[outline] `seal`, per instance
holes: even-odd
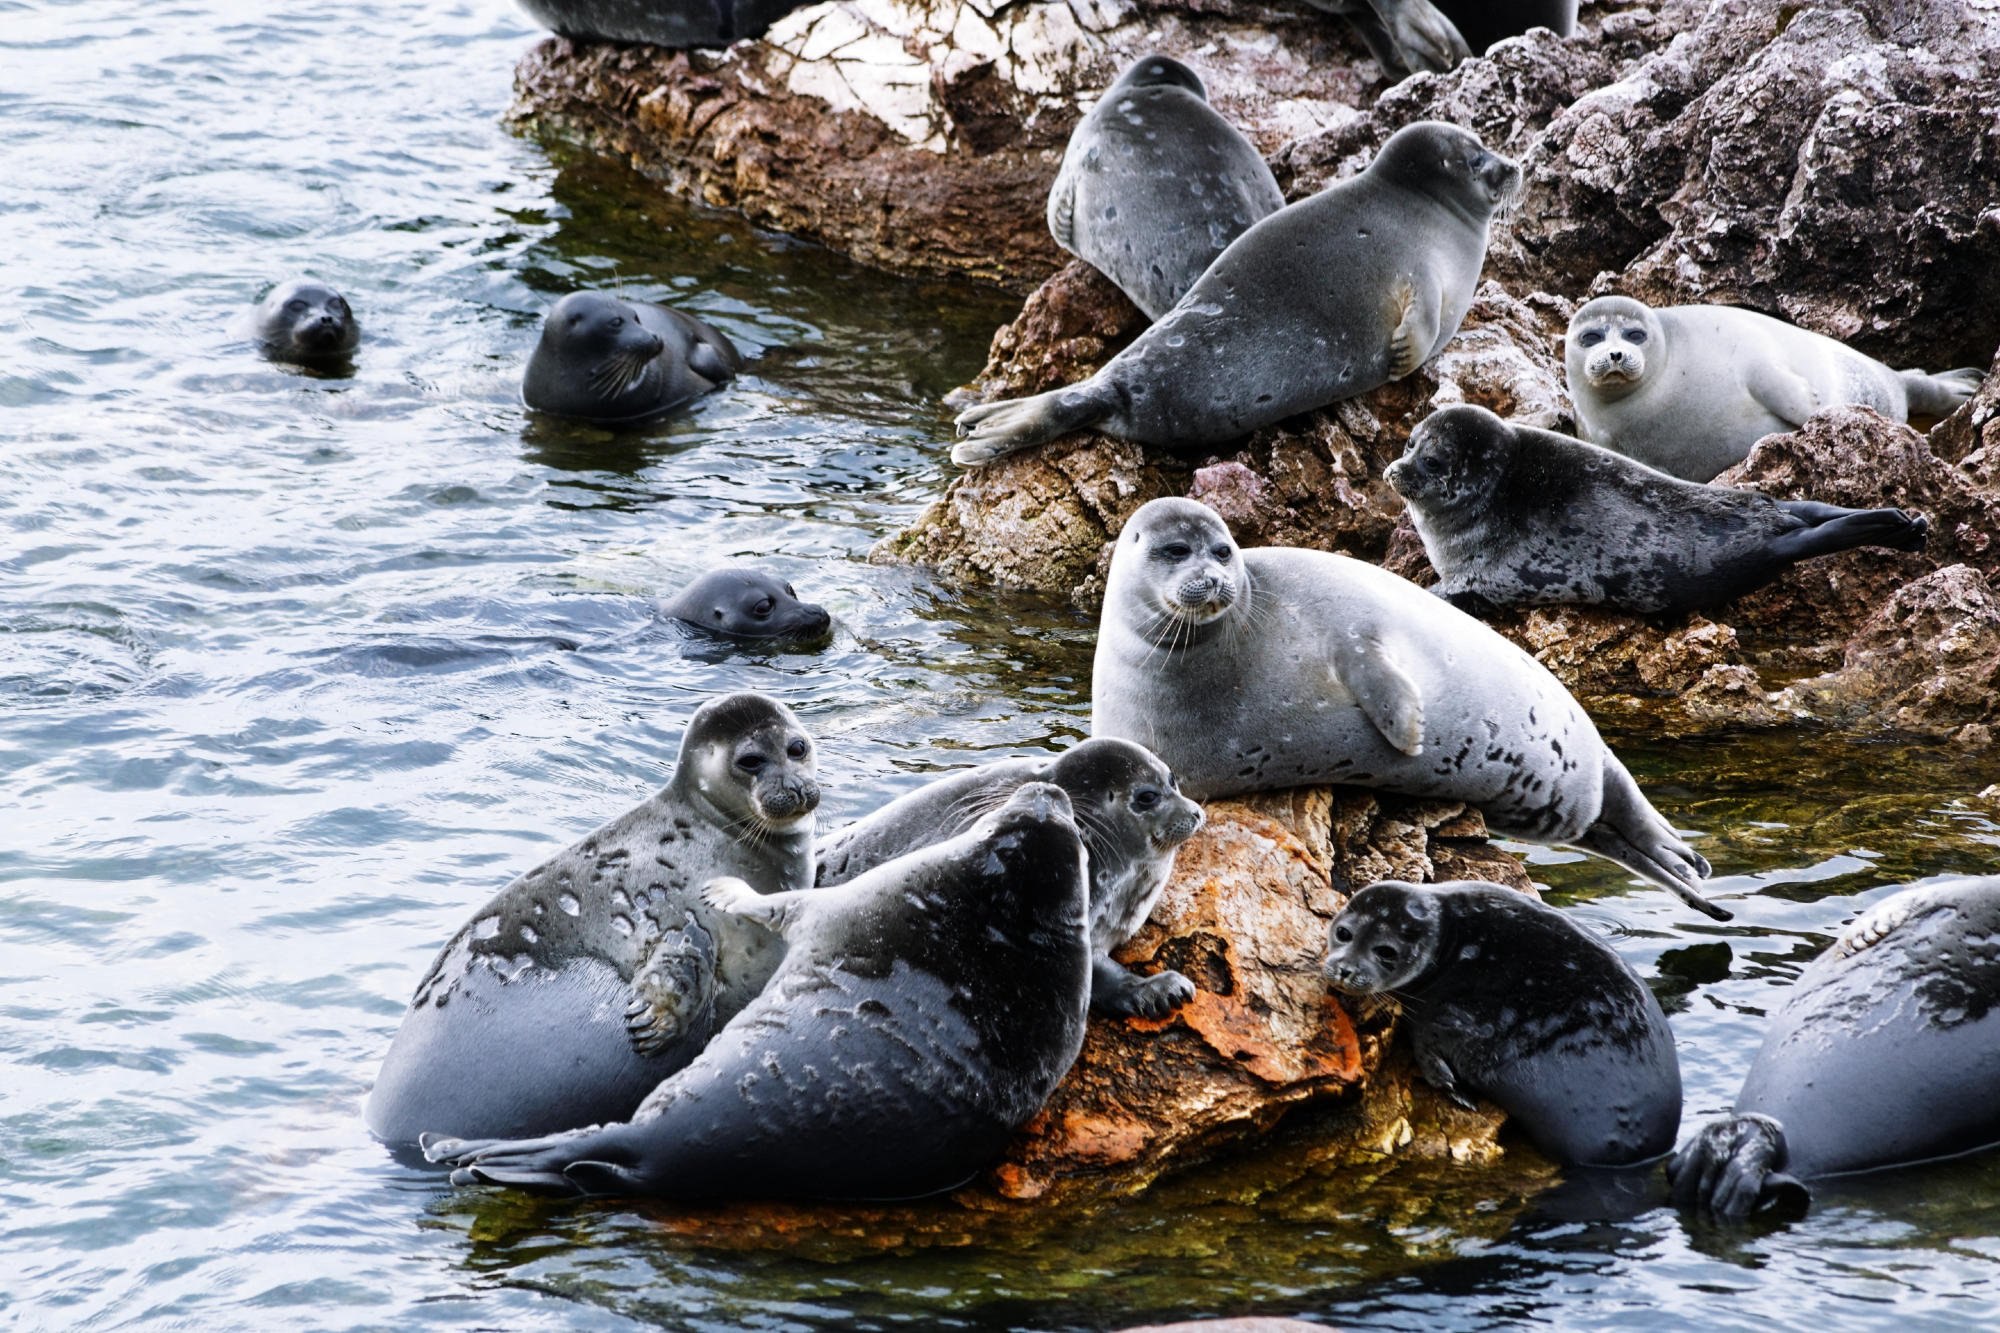
[[[1471,132],[1439,122],[1419,122],[1396,131],[1363,173],[1265,217],[1229,245],[1175,306],[1088,380],[1033,397],[974,406],[956,418],[962,439],[951,455],[960,465],[981,463],[1086,427],[1139,443],[1179,449],[1220,444],[1276,421],[1359,394],[1411,373],[1452,338],[1470,307],[1495,210],[1517,190],[1521,172],[1513,162],[1487,151]]]
[[[1268,165],[1252,144],[1209,105],[1204,83],[1190,67],[1163,55],[1148,55],[1132,63],[1073,131],[1047,204],[1048,225],[1057,244],[1107,275],[1149,318],[1156,319],[1173,307],[1220,253],[1255,222],[1283,207],[1283,196]]]
[[[629,1115],[661,1080],[680,1068],[763,987],[782,957],[783,943],[747,916],[717,913],[698,900],[701,886],[716,875],[736,875],[768,893],[809,887],[817,789],[812,742],[787,707],[762,695],[743,693],[708,701],[689,720],[673,777],[664,790],[509,884],[450,939],[420,983],[368,1100],[367,1121],[378,1139],[410,1144],[425,1130],[484,1136],[536,1135]]]
[[[1672,1148],[1681,1113],[1681,1081],[1672,1033],[1653,993],[1608,945],[1558,912],[1513,889],[1468,880],[1426,886],[1381,880],[1357,892],[1332,921],[1323,971],[1334,988],[1353,996],[1393,995],[1404,1007],[1397,1028],[1408,1035],[1419,1071],[1428,1083],[1469,1109],[1474,1093],[1495,1102],[1543,1153],[1565,1165],[1625,1166],[1655,1158]]]
[[[804,5],[808,0],[521,0],[522,7],[537,23],[568,38],[650,43],[674,48],[726,46],[736,40],[759,36],[776,20]]]
[[[524,375],[523,398],[529,408],[562,416],[607,423],[640,421],[677,408],[734,377],[743,364],[739,352],[723,334],[695,317],[659,305],[626,301],[598,292],[576,292],[562,298],[549,313]]]
[[[824,607],[800,600],[791,585],[762,570],[749,567],[726,567],[706,572],[676,596],[658,603],[659,613],[693,631],[735,641],[812,640],[826,636],[832,621]]]
[[[1624,866],[1719,920],[1730,916],[1696,891],[1710,867],[1654,809],[1569,692],[1534,658],[1480,622],[1392,573],[1349,557],[1282,546],[1241,551],[1217,513],[1188,499],[1165,498],[1141,506],[1120,533],[1110,569],[1094,666],[1092,734],[1132,740],[1153,749],[1197,799],[1315,784],[1355,785],[1464,802],[1480,810],[1492,831],[1529,842],[1572,845]]]
[[[297,279],[277,285],[260,303],[252,317],[252,333],[266,356],[274,360],[310,365],[345,362],[359,344],[360,328],[348,303],[341,294],[329,286],[309,279]]]
[[[1149,918],[1170,876],[1178,848],[1198,831],[1206,818],[1199,804],[1180,794],[1173,772],[1146,748],[1123,740],[1091,738],[1052,759],[1011,758],[946,775],[895,800],[820,841],[816,849],[816,883],[837,884],[916,849],[959,834],[1030,782],[1053,782],[1067,794],[1088,853],[1092,970],[1091,1007],[1110,1016],[1164,1017],[1194,996],[1194,983],[1173,969],[1142,978],[1111,958],[1110,953],[1134,936]]]
[[[1969,367],[1934,375],[1918,370],[1897,371],[1838,342],[1751,310],[1709,305],[1652,308],[1627,296],[1608,296],[1589,301],[1574,314],[1566,337],[1565,368],[1581,437],[1686,480],[1707,481],[1745,458],[1755,442],[1767,434],[1793,432],[1817,411],[1845,405],[1867,406],[1894,421],[1948,415],[1977,391],[1985,372]]]
[[[1345,18],[1389,77],[1396,80],[1420,72],[1445,72],[1472,55],[1485,53],[1495,42],[1544,26],[1564,38],[1575,33],[1578,0],[1439,0],[1434,4],[1429,0],[1308,0],[1314,7]]]
[[[1711,608],[1768,583],[1801,560],[1863,546],[1921,550],[1929,530],[1926,518],[1894,508],[1859,510],[1803,501],[1781,501],[1747,490],[1679,480],[1622,455],[1468,405],[1455,405],[1430,414],[1412,434],[1406,452],[1383,475],[1403,498],[1440,582],[1431,590],[1468,612],[1482,606],[1589,604],[1648,614]]]
[[[752,1197],[883,1199],[923,1196],[960,1185],[998,1153],[1012,1131],[1039,1109],[1082,1047],[1089,989],[1085,854],[1061,788],[1031,782],[964,834],[886,863],[837,888],[760,896],[736,880],[716,880],[703,894],[711,905],[783,934],[789,950],[769,985],[687,1068],[661,1084],[628,1122],[511,1143],[424,1138],[427,1156],[459,1165],[454,1183],[480,1181],[591,1193],[650,1193],[685,1199]]]
[[[1810,1202],[1805,1180],[1950,1156],[2000,1142],[2000,876],[1953,878],[1896,892],[1860,915],[1828,950],[1805,967],[1772,1020],[1734,1105],[1734,1114],[1703,1127],[1668,1163],[1669,1188],[1676,1205],[1738,1220],[1768,1206],[1798,1212]]]

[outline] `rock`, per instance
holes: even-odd
[[[1986,380],[1973,398],[1931,431],[1929,438],[1932,451],[1941,458],[1964,467],[1975,486],[1987,491],[2000,490],[2000,373],[2000,355],[1996,355]]]

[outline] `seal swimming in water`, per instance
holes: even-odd
[[[597,292],[576,292],[562,298],[548,314],[523,378],[523,398],[529,408],[562,416],[608,423],[639,421],[670,411],[725,383],[741,369],[741,355],[723,334],[693,316],[651,303],[629,302]]]
[[[1516,890],[1463,880],[1427,886],[1382,880],[1357,892],[1332,922],[1323,971],[1332,985],[1351,996],[1391,995],[1404,1005],[1397,1027],[1408,1034],[1419,1071],[1428,1083],[1469,1108],[1472,1093],[1498,1104],[1545,1154],[1566,1165],[1623,1166],[1657,1157],[1672,1148],[1681,1113],[1681,1081],[1672,1033],[1656,997],[1610,946],[1557,911]]]
[[[1976,392],[1985,372],[1970,367],[1934,375],[1918,370],[1897,371],[1834,340],[1754,311],[1712,304],[1651,308],[1628,296],[1606,296],[1587,302],[1572,318],[1566,339],[1565,370],[1581,437],[1686,480],[1707,481],[1744,459],[1758,438],[1794,431],[1816,412],[1843,405],[1867,406],[1895,422],[1913,415],[1944,417]]]
[[[261,301],[252,318],[253,336],[270,359],[309,365],[344,362],[359,344],[360,328],[348,303],[340,293],[328,286],[308,278],[281,283]]]
[[[891,861],[835,888],[760,896],[735,880],[717,880],[703,894],[711,905],[783,934],[789,951],[770,983],[688,1067],[662,1084],[628,1122],[517,1142],[424,1138],[430,1160],[456,1163],[454,1183],[481,1181],[590,1193],[641,1192],[687,1199],[782,1197],[884,1199],[923,1196],[959,1185],[998,1154],[1010,1133],[1039,1109],[1079,1052],[1084,1036],[1090,972],[1084,854],[1065,794],[1053,784],[1030,783],[964,834]]]
[[[1439,0],[1434,4],[1429,0],[1308,0],[1314,7],[1345,18],[1386,73],[1395,80],[1417,72],[1444,72],[1473,55],[1484,54],[1492,44],[1536,27],[1547,27],[1563,38],[1574,34],[1579,0]]]
[[[1363,393],[1414,371],[1453,337],[1471,304],[1494,212],[1519,187],[1520,169],[1461,128],[1437,122],[1421,122],[1397,130],[1362,173],[1267,216],[1230,244],[1170,311],[1088,380],[1032,397],[976,406],[959,415],[954,462],[975,465],[1085,427],[1142,444],[1179,448],[1220,444],[1281,419]]]
[[[1133,740],[1160,755],[1197,799],[1314,784],[1348,784],[1465,802],[1479,809],[1494,832],[1532,842],[1573,845],[1624,866],[1719,920],[1730,916],[1696,890],[1710,868],[1651,805],[1569,692],[1534,658],[1480,622],[1392,573],[1349,557],[1283,546],[1240,550],[1216,512],[1190,500],[1165,498],[1140,507],[1120,533],[1109,573],[1094,666],[1092,734]]]
[[[1190,67],[1162,55],[1148,55],[1132,63],[1073,131],[1047,204],[1048,225],[1057,244],[1107,275],[1149,318],[1157,319],[1177,302],[1224,248],[1254,223],[1284,206],[1283,196],[1267,163],[1250,142],[1208,104],[1204,83]]]
[[[674,598],[662,600],[657,606],[661,614],[699,633],[740,641],[817,639],[827,634],[832,622],[824,607],[800,600],[791,585],[761,570],[737,566],[707,571]]]
[[[1432,591],[1468,611],[1481,602],[1499,606],[1595,604],[1647,615],[1713,607],[1768,583],[1800,560],[1863,546],[1921,550],[1929,528],[1926,518],[1897,509],[1856,510],[1804,501],[1779,501],[1749,490],[1678,480],[1626,456],[1522,423],[1504,421],[1484,408],[1461,403],[1432,413],[1412,433],[1406,453],[1383,474],[1409,505],[1412,520],[1440,580]]]
[[[1202,827],[1205,815],[1197,803],[1181,795],[1172,772],[1144,747],[1122,740],[1092,738],[1051,759],[1012,758],[949,774],[901,797],[839,831],[823,836],[816,849],[816,883],[838,884],[908,852],[961,833],[1028,782],[1051,782],[1065,790],[1089,856],[1093,1010],[1115,1016],[1164,1017],[1195,994],[1192,981],[1172,969],[1142,978],[1108,956],[1146,923],[1171,873],[1178,847]]]
[[[1737,1220],[1768,1204],[1798,1209],[1810,1201],[1803,1180],[1946,1157],[2000,1142],[2000,876],[1956,878],[1895,893],[1860,915],[1827,951],[1806,966],[1771,1022],[1735,1103],[1733,1115],[1705,1126],[1670,1161],[1667,1174],[1675,1204]]]
[[[423,978],[384,1062],[366,1109],[370,1129],[386,1143],[412,1143],[424,1130],[490,1137],[542,1134],[629,1115],[663,1078],[685,1065],[720,1026],[757,994],[782,957],[783,943],[745,916],[717,914],[697,898],[702,885],[718,874],[738,875],[767,893],[809,888],[817,787],[812,743],[788,708],[765,696],[743,692],[709,701],[689,721],[672,778],[664,790],[509,884],[450,940]]]

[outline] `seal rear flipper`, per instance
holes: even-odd
[[[1642,795],[1632,777],[1614,757],[1606,756],[1601,809],[1597,820],[1573,843],[1668,889],[1692,907],[1717,920],[1729,920],[1734,915],[1701,895],[1697,886],[1712,873],[1708,862],[1682,840]]]
[[[1424,725],[1423,699],[1418,685],[1404,669],[1391,648],[1377,634],[1337,633],[1331,645],[1334,674],[1378,733],[1398,752],[1413,757],[1421,754]]]
[[[1922,550],[1927,543],[1928,521],[1924,515],[1893,508],[1866,510],[1839,509],[1833,506],[1813,506],[1818,510],[1832,511],[1807,519],[1814,525],[1783,534],[1771,540],[1770,552],[1781,559],[1796,561],[1866,546],[1905,550]],[[1781,506],[1801,517],[1809,517],[1790,504]]]
[[[1788,1162],[1788,1147],[1781,1123],[1770,1117],[1750,1112],[1710,1123],[1669,1159],[1666,1169],[1671,1200],[1680,1209],[1706,1212],[1723,1219],[1742,1220],[1766,1205],[1796,1209],[1811,1197],[1801,1182],[1779,1170]]]
[[[1909,414],[1941,418],[1949,415],[1976,393],[1986,377],[1986,371],[1968,366],[1933,375],[1919,370],[1906,370],[1898,372],[1905,385]]]
[[[965,467],[980,464],[1093,425],[1113,415],[1120,405],[1117,392],[1092,380],[1026,398],[974,406],[955,419],[962,440],[951,452],[952,461]]]
[[[1412,73],[1448,71],[1471,56],[1469,47],[1456,25],[1428,0],[1368,0],[1403,69]]]
[[[603,1158],[606,1149],[615,1148],[604,1127],[594,1126],[539,1138],[512,1140],[462,1140],[426,1135],[419,1139],[428,1160],[453,1164],[451,1180],[454,1185],[481,1183],[517,1186],[568,1194],[631,1193],[645,1192],[645,1183],[628,1167]]]
[[[1103,954],[1092,958],[1090,1004],[1094,1011],[1115,1017],[1164,1018],[1194,997],[1195,987],[1184,975],[1170,969],[1148,977],[1141,977]]]
[[[715,962],[716,950],[713,936],[688,912],[681,927],[664,932],[632,979],[624,1020],[631,1046],[641,1056],[658,1057],[685,1043],[697,1051],[714,1035]]]

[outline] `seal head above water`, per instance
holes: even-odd
[[[562,416],[611,424],[642,421],[679,407],[733,378],[742,367],[741,355],[723,334],[693,316],[655,304],[626,301],[603,293],[579,292],[564,297],[549,312],[523,378],[523,398],[529,408]]]
[[[264,352],[270,359],[312,366],[346,361],[358,345],[361,331],[350,306],[343,296],[328,285],[307,278],[281,283],[261,301],[253,317],[253,334]]]

